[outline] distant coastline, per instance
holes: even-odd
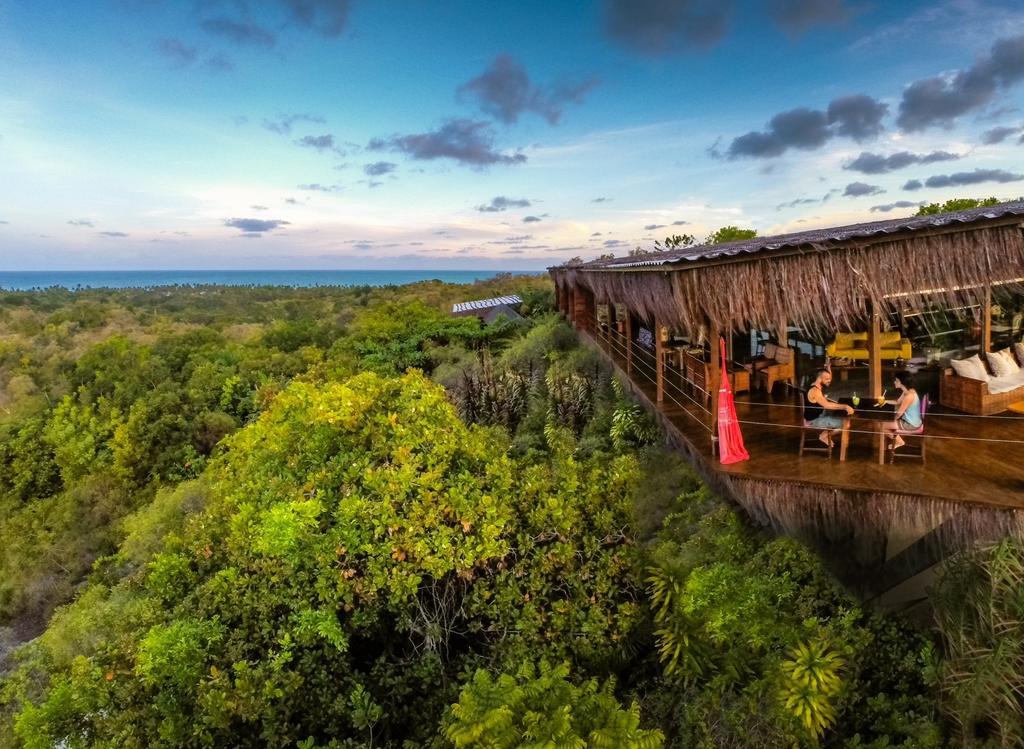
[[[261,286],[314,287],[319,286],[377,286],[400,285],[429,280],[438,280],[449,283],[470,283],[491,278],[510,271],[483,270],[128,270],[112,271],[0,271],[0,291],[19,291],[60,287],[69,289],[82,288],[143,288],[186,285]],[[533,275],[541,271],[511,271],[514,275]]]

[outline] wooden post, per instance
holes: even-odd
[[[777,337],[779,345],[785,348],[789,348],[788,322],[786,318],[782,317],[776,324]],[[794,380],[799,383],[797,368],[799,364],[799,358],[795,349],[791,353],[793,364]],[[789,385],[787,382],[787,396],[790,391]]]
[[[720,357],[720,333],[717,325],[709,320],[708,327],[708,334],[710,346],[709,369],[709,375],[707,384],[711,397],[711,406],[710,423],[712,430],[712,452],[717,440],[717,419],[719,399],[719,389],[724,365]]]
[[[611,349],[612,360],[625,356],[623,341],[623,332],[626,328],[622,324],[623,321],[618,316],[618,304],[612,302],[608,309],[608,314],[609,318],[608,329],[611,334],[611,339],[616,343]]]
[[[580,328],[593,335],[596,331],[597,320],[595,297],[590,290],[581,288],[579,296],[581,308],[580,319]]]
[[[881,337],[881,316],[872,309],[869,320],[868,339],[869,395],[873,399],[881,396],[883,391],[882,376]]]
[[[661,334],[661,326],[655,318],[654,323],[655,351],[656,367],[656,402],[660,404],[664,399],[664,345]]]
[[[616,348],[616,329],[615,304],[612,302],[608,302],[608,345],[609,355],[614,361]]]
[[[604,333],[604,350],[607,354],[609,359],[612,358],[611,347],[611,304],[601,304],[604,308],[604,322],[605,326]],[[601,328],[600,323],[597,322],[597,316],[595,313],[594,318],[594,324],[596,328]]]
[[[625,329],[624,333],[625,337],[626,359],[626,372],[628,376],[632,376],[633,370],[633,360],[632,356],[633,350],[633,315],[627,306],[625,318]]]
[[[579,285],[574,285],[572,293],[573,308],[572,319],[577,330],[585,330],[588,323],[586,319],[588,310],[586,295],[584,290]]]
[[[991,285],[986,285],[982,313],[982,334],[981,338],[982,354],[991,351],[992,341],[992,300]]]

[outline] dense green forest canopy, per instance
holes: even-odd
[[[18,747],[661,747],[863,747],[1020,746],[1021,547],[1012,541],[956,560],[936,589],[937,631],[869,610],[848,595],[811,552],[792,540],[765,537],[714,495],[682,461],[661,447],[658,431],[603,363],[552,310],[552,285],[541,277],[505,277],[468,287],[429,283],[386,289],[191,288],[0,293],[0,745]],[[448,315],[452,301],[521,293],[523,319],[490,323]]]

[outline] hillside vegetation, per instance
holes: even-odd
[[[545,279],[503,278],[469,287],[422,284],[395,289],[184,289],[0,294],[0,517],[1,621],[6,641],[0,697],[0,742],[2,746],[141,749],[145,747],[860,747],[1019,746],[1020,587],[1013,584],[1023,556],[1012,542],[955,562],[936,593],[940,627],[935,634],[858,605],[804,546],[752,530],[677,458],[660,447],[661,436],[600,361],[551,310],[551,288]],[[446,314],[450,302],[516,291],[524,296],[526,320],[483,323]]]

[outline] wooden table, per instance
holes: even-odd
[[[731,369],[727,370],[731,386],[734,393],[749,392],[751,375],[750,370],[743,365],[734,365],[730,364]]]
[[[885,433],[882,427],[885,422],[894,420],[894,409],[891,405],[876,406],[873,398],[862,398],[853,415],[844,416],[849,419],[848,423],[855,426],[858,431],[871,431],[877,433],[878,464],[885,465]],[[850,427],[846,427],[842,430],[840,446],[840,461],[845,461],[848,447]],[[837,402],[852,406],[852,397],[842,397]]]

